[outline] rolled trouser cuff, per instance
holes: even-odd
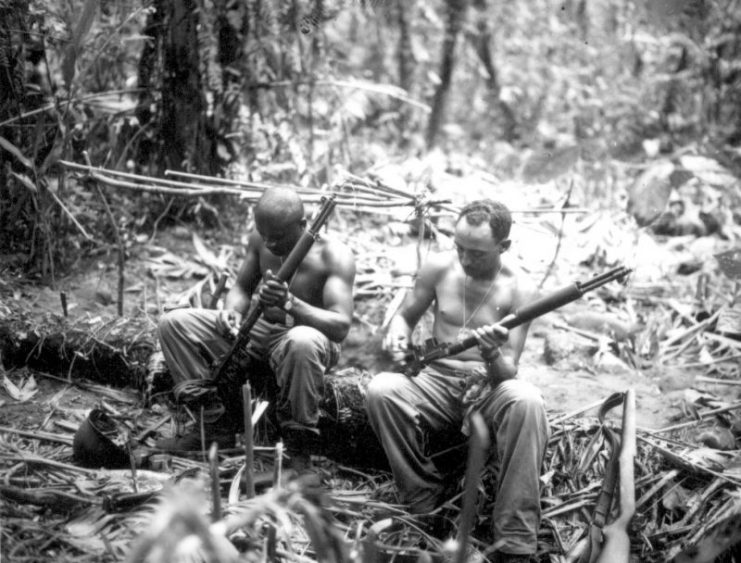
[[[192,380],[177,383],[172,390],[177,403],[185,406],[192,410],[197,411],[193,413],[202,418],[205,423],[212,423],[221,418],[225,412],[225,408],[223,403],[218,396],[216,388],[206,380]]]

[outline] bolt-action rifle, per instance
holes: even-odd
[[[602,429],[613,449],[613,453],[605,471],[605,478],[596,505],[590,530],[591,549],[588,557],[581,560],[597,563],[628,563],[630,559],[630,547],[629,526],[635,514],[635,498],[634,459],[636,455],[636,431],[635,390],[629,389],[624,393],[620,393],[608,399],[600,410],[600,418]],[[616,431],[607,428],[604,423],[604,413],[614,406],[614,402],[621,402],[623,406],[621,434],[618,438]],[[619,513],[611,523],[604,525],[616,494],[618,499]]]
[[[318,237],[321,228],[327,220],[336,204],[335,194],[322,199],[322,206],[312,224],[301,236],[282,264],[275,277],[287,283],[292,277]],[[249,333],[259,319],[263,311],[262,303],[258,302],[251,308],[240,326],[238,333],[231,347],[214,368],[210,382],[214,383],[220,379],[228,367],[236,351],[242,349],[250,340]]]
[[[561,307],[578,299],[587,292],[598,288],[612,281],[622,279],[632,271],[622,265],[601,274],[583,283],[578,281],[571,284],[520,308],[507,316],[497,324],[508,329],[514,328]],[[421,349],[413,348],[410,356],[406,361],[404,372],[410,376],[416,376],[420,370],[433,361],[456,355],[479,344],[477,339],[475,334],[455,343],[439,343],[430,338]]]

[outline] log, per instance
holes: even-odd
[[[366,388],[373,375],[366,371],[353,368],[349,368],[328,374],[325,380],[324,397],[321,409],[322,414],[319,425],[322,431],[323,448],[326,456],[332,459],[356,466],[363,466],[381,469],[388,469],[387,459],[377,438],[369,424],[365,408]]]
[[[145,379],[147,362],[156,347],[154,322],[147,316],[132,318],[113,316],[82,317],[74,319],[51,313],[33,317],[13,304],[0,307],[0,363],[7,368],[26,366],[35,370],[73,379],[82,378],[113,386],[143,388]]]
[[[159,392],[171,389],[173,381],[166,370],[158,369],[156,373],[151,373],[150,360],[156,360],[157,341],[154,322],[148,317],[103,317],[72,319],[49,313],[34,319],[26,312],[3,306],[0,310],[0,361],[6,369],[26,366],[31,369],[74,380],[84,379],[117,387],[130,387],[142,392]],[[369,425],[365,409],[365,390],[372,374],[359,369],[347,368],[327,375],[325,379],[324,396],[321,407],[322,451],[317,453],[343,464],[373,468],[387,469],[386,459],[379,442]]]

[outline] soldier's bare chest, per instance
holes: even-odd
[[[476,280],[464,275],[447,277],[440,282],[436,288],[437,310],[439,320],[452,326],[473,328],[497,322],[507,315],[511,307],[512,297],[511,287],[506,280],[496,278],[491,280]]]
[[[326,267],[323,261],[320,249],[315,246],[307,254],[293,273],[285,280],[289,285],[290,290],[299,297],[313,302],[321,297],[324,284],[327,278]],[[264,249],[260,256],[260,267],[263,278],[268,269],[274,274],[280,272],[285,260]]]

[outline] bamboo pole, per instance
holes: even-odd
[[[255,495],[255,491],[253,478],[254,464],[253,437],[252,412],[251,403],[251,387],[249,383],[245,383],[242,388],[242,393],[244,409],[244,442],[245,464],[244,478],[245,480],[245,487],[247,498],[253,498]]]
[[[67,167],[75,170],[87,172],[96,177],[101,176],[113,176],[130,180],[135,180],[151,184],[156,184],[164,187],[188,190],[199,190],[205,192],[243,195],[247,193],[258,197],[266,189],[279,186],[275,185],[255,183],[168,170],[164,174],[198,180],[202,182],[187,182],[142,175],[121,171],[90,166],[62,160],[59,162]],[[336,191],[337,197],[372,203],[382,201],[376,198]],[[316,196],[321,198],[326,192],[314,189],[289,186],[302,196]],[[106,181],[118,182],[119,180],[105,178]]]
[[[170,187],[190,189],[197,187],[200,189],[215,189],[211,186],[202,186],[188,182],[183,182],[150,176],[146,176],[117,170],[85,165],[62,160],[59,162],[72,169],[87,172],[120,177],[132,180],[138,180],[149,183],[164,185]]]
[[[206,181],[212,184],[177,181],[112,170],[60,160],[62,165],[77,171],[85,172],[99,182],[114,187],[170,195],[177,195],[187,197],[210,195],[236,195],[245,200],[254,202],[261,196],[264,189],[278,187],[275,185],[226,179],[168,170],[164,174]],[[337,205],[357,211],[378,214],[381,209],[398,207],[435,208],[446,214],[456,215],[461,211],[458,207],[451,205],[449,199],[431,199],[388,186],[378,181],[367,180],[350,174],[352,181],[342,184],[347,189],[365,192],[365,196],[338,190],[331,191],[338,198]],[[555,208],[534,208],[532,209],[510,209],[512,214],[580,214],[588,212],[588,209],[578,208],[559,209]],[[320,203],[327,191],[289,186],[300,194],[305,203],[310,204]]]
[[[210,447],[208,456],[209,462],[212,500],[212,510],[211,517],[213,522],[220,520],[222,516],[219,471],[218,452],[218,446],[216,442],[213,442]]]
[[[255,202],[260,197],[261,193],[244,191],[237,188],[221,187],[212,187],[189,183],[177,182],[134,175],[127,175],[143,181],[154,183],[158,185],[150,185],[112,178],[105,175],[110,171],[93,167],[86,167],[73,163],[69,163],[76,169],[83,170],[89,173],[91,177],[98,182],[113,187],[171,195],[178,195],[188,197],[210,195],[238,195],[242,199]],[[338,201],[339,206],[347,207],[360,211],[365,207],[394,207],[402,205],[413,205],[413,202],[401,201],[387,201],[359,198],[351,194],[345,194],[340,192],[335,194],[346,201]],[[323,196],[317,195],[306,195],[302,197],[305,203],[310,204],[321,203]]]
[[[243,188],[260,192],[270,188],[279,187],[276,185],[256,182],[252,182],[207,176],[168,169],[164,172],[166,176],[173,176],[201,180],[206,180],[221,184],[243,187]],[[324,193],[320,190],[300,187],[291,185],[290,187],[300,193],[312,193],[319,194]]]

